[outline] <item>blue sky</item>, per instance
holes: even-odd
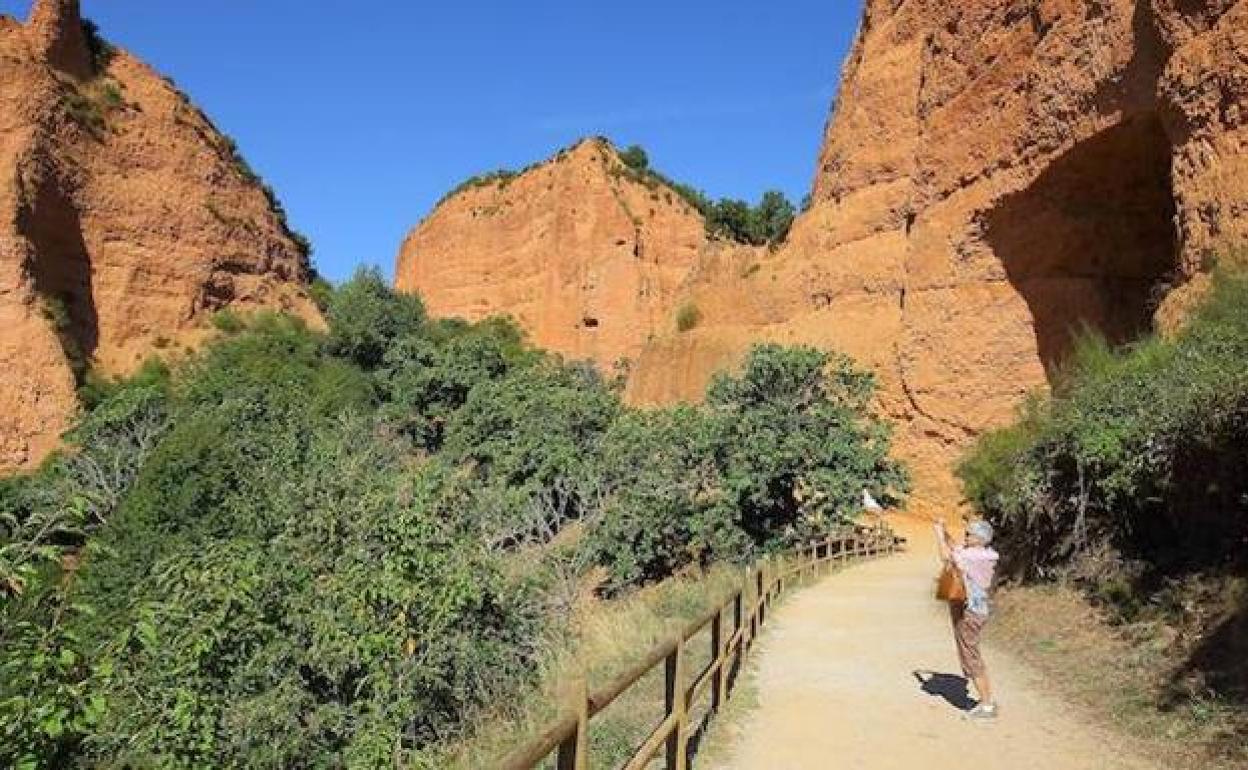
[[[621,145],[642,143],[657,168],[714,196],[757,198],[765,189],[779,188],[797,202],[809,189],[820,137],[861,9],[858,0],[784,0],[767,4],[743,0],[637,0],[626,4],[579,0],[495,0],[352,2],[344,0],[185,2],[162,0],[83,0],[84,13],[99,24],[104,34],[173,78],[238,144],[249,161],[278,191],[296,228],[312,237],[317,267],[331,280],[343,279],[360,263],[378,264],[389,274],[400,240],[447,190],[473,173],[500,167],[522,167],[585,135],[605,134]],[[0,13],[25,16],[30,0],[0,0]]]

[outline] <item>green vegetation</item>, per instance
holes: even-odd
[[[125,101],[119,85],[114,81],[103,81],[100,87],[100,98],[103,104],[105,110],[112,110],[119,109],[125,106]]]
[[[88,19],[83,19],[82,28],[91,57],[94,76],[83,82],[67,82],[61,100],[62,106],[69,117],[96,137],[102,136],[108,128],[108,113],[125,107],[125,101],[119,84],[104,73],[118,51],[101,36],[97,26]]]
[[[905,493],[905,474],[887,458],[888,432],[866,409],[875,383],[844,360],[806,348],[759,347],[738,375],[718,377],[705,406],[641,412],[621,404],[617,381],[529,347],[510,321],[433,321],[417,298],[393,293],[377,271],[366,270],[325,296],[326,333],[284,316],[217,314],[218,339],[172,368],[154,361],[125,382],[87,381],[82,417],[67,438],[71,446],[33,474],[0,480],[0,765],[20,767],[443,767],[447,749],[464,743],[486,716],[534,687],[568,649],[570,610],[588,590],[617,596],[685,569],[745,561],[854,513],[864,485],[888,497]]]
[[[1167,655],[1175,664],[1169,689],[1158,698],[1166,706],[1226,699],[1248,708],[1245,665],[1248,622],[1248,553],[1243,548],[1248,531],[1248,357],[1248,276],[1225,269],[1214,274],[1212,291],[1184,329],[1173,338],[1151,337],[1116,351],[1092,334],[1083,335],[1067,367],[1057,374],[1052,397],[1030,399],[1014,426],[986,435],[958,468],[969,500],[998,527],[1006,572],[1024,579],[1064,578],[1072,581],[1122,623],[1176,626]]]
[[[785,240],[796,214],[794,207],[784,194],[774,190],[765,192],[757,206],[735,199],[724,199],[713,201],[696,188],[676,182],[652,168],[646,151],[637,144],[618,153],[624,168],[620,173],[656,191],[659,186],[667,187],[678,195],[704,218],[708,235],[747,244],[777,246]]]
[[[624,176],[647,187],[651,191],[653,200],[659,200],[660,187],[672,191],[705,219],[707,235],[747,244],[777,246],[785,240],[796,214],[795,208],[783,193],[775,190],[765,192],[756,207],[742,200],[728,199],[712,200],[696,188],[673,180],[651,167],[648,153],[637,144],[617,152],[622,165],[608,170],[615,177]],[[485,187],[505,189],[514,179],[543,164],[535,163],[519,170],[502,169],[471,177],[452,188],[434,205],[435,210],[451,198],[466,190]],[[565,147],[554,156],[557,161],[566,157],[568,151]],[[614,147],[608,138],[599,136],[593,140]]]
[[[519,171],[503,168],[470,177],[457,185],[443,195],[435,205],[435,209],[439,207],[449,199],[461,193],[471,189],[496,186],[500,189],[505,189],[513,180],[533,166]]]
[[[638,145],[631,145],[630,147],[620,152],[619,157],[622,162],[631,169],[638,172],[646,172],[649,168],[649,159],[648,155],[644,149]]]
[[[1019,574],[1040,577],[1075,556],[1108,547],[1145,569],[1166,572],[1223,561],[1248,530],[1239,512],[1248,490],[1242,469],[1248,456],[1248,277],[1219,273],[1211,295],[1185,329],[1173,340],[1151,337],[1117,351],[1092,334],[1082,336],[1066,369],[1059,373],[1052,399],[1031,399],[1015,426],[987,435],[961,465],[960,473],[971,501],[1000,525]]]
[[[587,538],[596,563],[606,566],[616,587],[656,578],[691,565],[751,555],[827,530],[833,523],[854,516],[863,487],[879,490],[889,503],[898,502],[908,487],[907,473],[888,457],[891,433],[887,425],[867,416],[876,387],[873,375],[854,370],[849,360],[810,348],[760,345],[751,352],[740,375],[717,374],[709,388],[705,408],[682,406],[621,416],[604,438],[605,462],[596,482],[613,491]]]
[[[685,302],[678,310],[676,318],[676,323],[678,331],[683,333],[691,330],[697,326],[701,319],[701,312],[696,305],[690,302]]]
[[[100,137],[107,129],[108,125],[104,107],[98,100],[71,85],[62,95],[61,103],[69,117],[94,136]]]
[[[334,290],[332,284],[326,279],[314,270],[312,278],[309,284],[308,292],[313,301],[322,312],[326,311],[332,299]]]
[[[215,312],[211,318],[211,322],[214,328],[227,334],[235,334],[245,329],[246,323],[242,317],[236,312],[228,308]]]

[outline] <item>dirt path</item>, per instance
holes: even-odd
[[[769,624],[757,657],[758,707],[733,730],[735,745],[716,752],[723,770],[832,770],[836,768],[916,770],[1101,770],[1152,769],[1156,766],[1131,753],[1121,740],[1094,726],[1074,710],[1042,693],[1035,676],[989,643],[986,654],[1001,706],[1001,718],[989,725],[963,720],[953,677],[938,677],[925,693],[913,671],[960,674],[950,634],[947,610],[931,597],[936,563],[923,529],[913,532],[910,552],[851,568],[791,595]]]

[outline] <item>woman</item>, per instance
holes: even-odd
[[[936,534],[942,560],[956,569],[964,582],[967,597],[965,601],[950,601],[950,609],[958,655],[964,675],[973,682],[980,701],[967,715],[973,720],[990,720],[996,718],[998,712],[987,670],[980,649],[981,634],[989,616],[989,592],[999,554],[989,547],[993,537],[993,529],[988,522],[980,520],[971,522],[966,529],[965,546],[954,547],[943,519],[936,524]]]

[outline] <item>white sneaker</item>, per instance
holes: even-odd
[[[965,714],[965,718],[972,721],[990,721],[995,720],[998,716],[999,707],[995,704],[990,704],[980,703],[974,707],[971,711]]]

